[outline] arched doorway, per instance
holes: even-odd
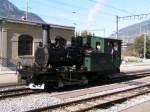
[[[22,35],[19,37],[18,44],[18,56],[28,55],[32,55],[33,45],[33,37],[28,35]]]

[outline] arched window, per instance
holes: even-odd
[[[18,46],[18,54],[19,56],[24,55],[32,55],[32,50],[33,42],[33,38],[31,36],[27,35],[22,35],[19,37]]]

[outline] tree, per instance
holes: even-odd
[[[81,32],[81,36],[85,37],[86,36],[92,36],[91,32],[89,32],[85,30],[86,31],[83,31]]]
[[[140,57],[143,56],[144,48],[144,36],[145,36],[143,33],[142,35],[136,38],[134,42],[133,47]],[[146,36],[146,53],[150,53],[150,37],[148,36]]]

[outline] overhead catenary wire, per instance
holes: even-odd
[[[80,14],[82,9],[82,11],[85,10],[89,10],[89,8],[87,7],[81,7],[77,5],[69,4],[61,1],[53,0],[49,2],[51,2],[56,3],[54,4],[59,4],[59,5],[71,8],[71,11],[75,11],[79,13],[80,11]],[[109,12],[103,11],[102,11],[101,14],[103,15],[112,16],[117,15]],[[43,4],[43,6],[45,6],[49,7],[49,5],[41,1],[37,1],[39,2],[33,2],[36,4]],[[54,8],[61,11],[63,9],[55,6],[51,6]],[[63,10],[65,10],[64,8]],[[68,11],[67,9],[66,11]]]
[[[55,0],[54,1],[50,1],[55,3],[58,4],[59,4],[63,6],[68,6],[66,7],[70,6],[68,7],[73,8],[72,10],[69,10],[70,12],[69,11],[70,15],[72,12],[77,12],[77,14],[80,14],[81,13],[81,9],[84,10],[86,10],[90,8],[86,8],[84,7],[80,8],[80,12],[76,11],[77,9],[78,11],[78,7],[80,6],[74,5],[73,5],[66,3]],[[56,17],[50,15],[44,14],[43,13],[39,15],[46,17],[47,16],[48,16],[58,20],[62,19],[66,21],[70,21],[71,22],[72,21],[71,25],[72,23],[73,25],[75,20],[73,19],[71,19],[63,17],[58,17],[54,16]],[[49,4],[48,6],[47,2],[38,1],[36,2],[29,2],[33,4],[33,3],[36,4],[40,4],[44,6],[49,7]],[[116,14],[112,14],[107,12],[102,12],[103,15],[113,16]],[[53,8],[57,9],[55,10],[60,10],[61,12],[62,8],[57,7],[53,5]],[[80,21],[77,22],[79,23],[86,24]],[[74,8],[72,7],[76,7]],[[73,9],[74,9],[75,9],[74,11]],[[29,8],[29,5],[28,6]]]
[[[59,11],[62,12],[60,11],[65,10],[64,14],[65,13],[67,14],[68,12],[71,16],[71,14],[74,10],[75,13],[76,11],[78,16],[76,17],[83,16],[83,13],[86,13],[83,11],[88,11],[89,9],[90,8],[85,6],[85,4],[82,8],[81,6],[77,4],[73,4],[70,2],[63,1],[57,0],[46,1],[38,0],[31,0],[30,3],[31,4],[35,5],[39,5],[39,3],[42,9],[42,7],[47,9],[46,12],[47,14],[43,14],[43,13],[39,15],[44,15],[45,17],[47,16],[48,18],[48,16],[53,18],[58,20],[61,20],[70,21],[71,24],[76,23],[78,22],[74,22],[75,21],[74,19],[75,19],[79,22],[78,23],[81,23],[81,20],[77,18],[76,18],[73,19],[73,20],[67,17],[59,16],[54,15],[53,17],[52,16],[49,12],[49,15],[47,12],[48,9],[53,8],[59,12]],[[104,4],[104,6],[115,10],[124,13],[132,14],[133,16],[133,13],[129,11],[123,9],[117,8],[109,4]],[[102,12],[99,14],[104,15],[115,17],[114,16],[118,14],[114,14],[111,12],[107,12],[101,11]],[[98,2],[95,0],[94,0],[88,0],[94,3]],[[49,1],[50,2],[52,3],[50,4],[51,6],[48,5]],[[34,9],[36,7],[32,7],[33,10]],[[54,5],[56,4],[60,6],[58,6]],[[62,8],[65,7],[67,8]],[[84,22],[83,24],[85,24]]]
[[[77,5],[71,4],[64,2],[56,0],[52,0],[48,2],[54,2],[52,3],[58,4],[64,6],[66,6],[72,8],[72,12],[74,10],[80,10],[81,13],[81,10],[86,10],[89,8],[85,7],[81,7]],[[131,12],[124,9],[117,8],[109,4],[105,4],[105,7],[107,7],[121,12],[131,14],[133,15],[134,13]],[[34,3],[35,4],[40,3],[38,4],[43,4],[43,6],[45,6],[49,7],[49,5],[42,1],[37,1],[37,0],[34,2],[31,3],[33,4]],[[102,11],[101,14],[110,16],[114,16],[118,14],[113,14],[109,12]],[[54,7],[54,8],[60,10],[61,12],[62,9],[55,6]],[[94,2],[94,3],[98,1],[94,0],[89,0],[90,2]]]
[[[80,7],[78,5],[73,5],[73,4],[66,3],[61,1],[58,1],[58,0],[53,0],[49,2],[53,2],[57,4],[62,5],[62,6],[66,6],[72,8],[72,10],[69,10],[70,11],[70,13],[74,11],[77,12],[78,14],[82,12],[81,10],[86,10],[90,8],[87,8],[87,7]],[[49,5],[46,3],[42,1],[36,1],[36,2],[32,2],[30,1],[30,3],[32,3],[32,4],[34,3],[34,4],[43,4],[43,6],[49,7]],[[101,12],[102,15],[107,15],[107,16],[111,16],[114,17],[114,15],[116,15],[116,14],[113,14],[108,12],[104,12],[104,11]],[[60,8],[55,6],[53,6],[56,10],[60,10],[61,12],[62,8]],[[76,11],[76,10],[80,10],[80,12]],[[29,5],[28,5],[28,8],[29,8]],[[63,18],[60,18],[60,19],[63,19]],[[57,17],[58,19],[59,17]],[[64,10],[64,9],[63,9]],[[68,11],[68,10],[67,11]],[[26,16],[27,17],[27,16]],[[56,17],[55,17],[56,18]],[[71,21],[72,21],[72,20]]]
[[[105,7],[107,7],[118,11],[130,14],[135,14],[131,12],[124,9],[117,8],[111,5],[107,4],[105,4]],[[65,5],[63,6],[68,6],[72,8],[72,7],[76,7],[77,9],[77,7],[81,9],[82,8],[76,5],[72,5],[61,1],[56,0],[52,1],[58,4]],[[113,16],[117,14],[112,14],[108,12],[100,12],[106,14]],[[95,0],[88,0],[92,2],[98,2]],[[83,10],[83,8],[87,10],[89,8],[82,7]]]
[[[124,9],[117,8],[111,5],[107,4],[104,5],[104,6],[118,11],[130,14],[135,14],[131,12]],[[95,0],[88,0],[92,2],[98,2]]]
[[[146,14],[142,13],[144,14],[139,14],[127,16],[120,16],[119,19],[126,20],[127,20],[130,19],[128,20],[135,19],[133,20],[137,19],[140,20],[145,18],[150,17],[150,13],[144,13]]]
[[[61,17],[61,19],[65,20],[66,22],[69,21],[72,23],[70,24],[75,24],[73,23],[75,20],[67,18]],[[58,17],[50,15],[48,18],[50,17],[51,18],[58,20],[60,20],[60,18]],[[39,15],[46,17],[48,15],[42,14]],[[79,22],[80,24],[84,24],[80,21]]]

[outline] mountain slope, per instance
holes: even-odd
[[[21,17],[25,16],[25,11],[19,10],[17,7],[7,0],[0,0],[0,16],[10,18],[17,19],[21,19]],[[35,14],[31,13],[29,13],[28,16],[28,20],[31,21],[40,22],[44,22],[40,17]]]
[[[123,28],[119,30],[119,38],[123,40],[128,40],[128,42],[133,42],[136,37],[143,33],[149,33],[150,31],[150,19],[145,21],[144,21],[140,23],[134,24],[127,27]],[[114,37],[114,34],[110,35]]]

